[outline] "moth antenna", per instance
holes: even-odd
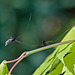
[[[27,27],[26,26],[25,32],[16,38],[16,39],[21,37],[27,30],[29,26],[31,20],[32,14],[31,12],[30,15]]]
[[[71,28],[70,28],[66,30],[59,38],[52,42],[55,42],[61,38],[64,34],[68,32]]]

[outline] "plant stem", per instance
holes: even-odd
[[[18,60],[12,67],[9,72],[9,75],[10,75],[12,71],[15,67],[23,58],[22,58]]]
[[[9,72],[9,75],[10,75],[12,71],[15,67],[23,58],[27,57],[27,55],[25,51],[23,54],[22,52],[22,57],[20,57],[20,58],[12,67]]]
[[[50,45],[40,48],[30,51],[28,51],[28,55],[29,55],[42,51],[56,46],[68,43],[73,42],[75,42],[75,40],[70,40],[68,41],[62,42]]]
[[[23,57],[27,52],[24,52],[20,55],[21,56],[16,59],[8,61],[5,62],[7,63],[11,63],[17,61]]]

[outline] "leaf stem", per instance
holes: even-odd
[[[16,66],[23,58],[27,57],[27,53],[26,55],[27,52],[23,52],[25,53],[22,53],[22,55],[18,61],[13,65],[9,72],[9,75],[10,75],[12,71]]]
[[[24,52],[20,55],[21,56],[16,59],[8,61],[6,61],[6,63],[10,63],[15,62],[22,58],[27,52]]]
[[[10,75],[12,71],[15,67],[24,57],[22,58],[20,58],[12,67],[9,72],[9,75]]]

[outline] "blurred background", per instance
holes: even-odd
[[[4,60],[11,60],[15,59],[21,55],[24,51],[28,51],[42,47],[40,45],[38,46],[32,46],[32,45],[40,42],[44,40],[46,41],[50,40],[55,41],[57,38],[58,40],[55,42],[60,42],[61,40],[65,35],[64,35],[59,39],[58,38],[68,29],[74,26],[75,24],[75,0],[0,0],[0,63]],[[16,67],[13,71],[12,74],[15,75],[32,75],[35,70],[41,65],[48,55],[50,55],[54,50],[54,48],[51,48],[51,49],[36,53],[29,56],[21,61]],[[13,42],[5,46],[5,41],[9,39],[12,35],[12,37],[17,37],[21,35],[22,34],[23,34],[20,38],[16,39],[23,43],[19,43]],[[29,26],[28,27],[28,23],[30,14],[31,12],[32,16]],[[8,68],[10,69],[14,63],[10,63],[12,64],[8,64]],[[48,43],[51,44],[53,43]]]

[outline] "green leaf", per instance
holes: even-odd
[[[72,43],[62,44],[64,45],[59,45],[53,53],[47,57],[47,58],[41,66],[35,71],[33,75],[59,75],[63,73],[64,72],[65,72],[64,75],[75,75],[75,55],[74,57],[75,51],[75,42],[70,42]],[[62,42],[71,40],[75,40],[75,27],[73,27],[67,34],[63,39]]]
[[[7,66],[5,59],[0,65],[0,75],[8,75],[9,72]]]
[[[64,65],[62,72],[62,73],[65,72],[64,75],[73,75]]]
[[[73,73],[73,75],[75,75],[75,43],[74,43],[70,50],[71,53],[64,58],[64,61],[65,65],[69,71]]]
[[[60,49],[59,50],[57,57],[64,63],[63,58],[67,52],[69,52],[71,49],[73,44],[75,44],[75,42],[71,43],[65,44],[58,46],[56,50]],[[73,27],[64,38],[62,41],[62,42],[70,40],[75,40],[75,27]]]
[[[57,75],[61,74],[62,69],[63,67],[63,63],[60,62],[57,66],[51,73],[47,74],[48,75]]]

